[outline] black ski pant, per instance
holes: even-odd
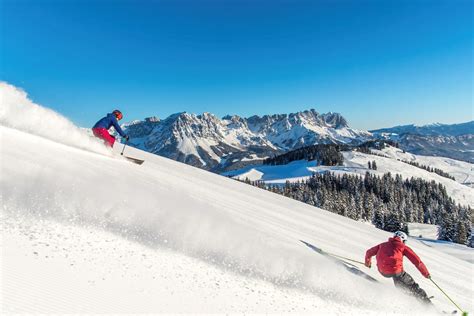
[[[416,298],[425,303],[431,303],[431,302],[425,291],[422,289],[420,287],[409,274],[404,271],[400,273],[393,275],[383,275],[386,277],[391,277],[393,280],[396,287],[414,295]]]

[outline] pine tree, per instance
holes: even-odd
[[[472,248],[474,248],[474,233],[471,228],[470,238],[469,236],[468,244],[467,245]]]
[[[376,228],[383,229],[384,229],[384,215],[381,211],[381,210],[376,209],[374,213],[373,224],[374,224]]]
[[[364,203],[363,205],[364,209],[362,218],[366,221],[371,221],[373,217],[374,211],[374,204],[375,196],[371,193],[366,192],[364,195]]]
[[[460,221],[458,222],[457,223],[456,232],[456,236],[454,240],[457,243],[462,244],[467,244],[468,232],[464,223]]]
[[[380,202],[376,202],[376,203],[374,206],[374,214],[373,221],[372,221],[376,228],[383,229],[384,229],[385,225],[385,218],[386,208],[384,204]]]
[[[403,226],[399,219],[398,214],[394,213],[390,213],[385,217],[384,230],[391,232],[394,232],[400,230],[401,230],[402,226]]]
[[[377,165],[375,159],[372,163],[372,168],[373,170],[377,170]]]
[[[349,198],[347,209],[347,217],[352,218],[350,219],[358,220],[356,205],[354,195],[349,195],[348,200]]]
[[[439,230],[438,239],[442,240],[451,241],[455,241],[456,237],[456,226],[454,221],[454,217],[453,215],[449,213],[445,213],[442,222],[440,223]]]

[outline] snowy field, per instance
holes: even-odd
[[[474,178],[474,165],[469,163],[457,161],[452,159],[441,157],[427,157],[404,154],[396,148],[390,147],[381,152],[388,157],[384,157],[357,152],[343,152],[344,160],[343,166],[317,166],[315,161],[308,161],[304,160],[292,162],[286,165],[265,165],[249,166],[242,169],[231,171],[223,175],[243,180],[248,179],[254,181],[261,180],[267,183],[282,184],[287,181],[294,182],[306,179],[314,173],[328,172],[329,171],[338,174],[357,174],[363,176],[367,171],[381,176],[390,171],[392,175],[399,174],[404,178],[419,177],[428,181],[435,181],[442,184],[446,187],[447,193],[456,201],[464,205],[469,205],[474,208],[474,188],[464,184],[464,181]],[[428,161],[430,161],[429,166],[442,169],[456,177],[456,181],[441,176],[425,170],[397,160],[401,158],[401,155],[407,155],[415,157],[415,161],[428,165]],[[368,162],[376,161],[377,170],[368,169]],[[450,168],[445,167],[448,162],[450,163]]]
[[[472,251],[466,251],[466,247],[462,245],[445,241],[437,240],[438,234],[438,226],[436,225],[416,223],[409,223],[408,226],[409,231],[409,235],[414,237],[426,246],[436,248],[436,249],[460,259],[474,264],[474,257]]]
[[[428,308],[395,289],[391,281],[380,276],[376,270],[356,264],[355,269],[377,279],[375,283],[349,271],[346,266],[313,251],[300,241],[308,242],[328,252],[363,261],[366,249],[387,239],[391,235],[370,226],[233,180],[135,149],[127,148],[124,153],[147,160],[141,167],[120,158],[121,145],[116,146],[113,156],[82,131],[72,140],[54,130],[34,127],[44,121],[52,126],[71,123],[59,115],[31,103],[24,93],[4,84],[0,89],[3,103],[0,112],[0,198],[2,206],[0,210],[1,249],[0,310],[1,314],[24,313],[281,313],[332,315],[435,315],[455,307],[407,261],[406,269],[434,299],[435,308]],[[465,246],[462,250],[469,261],[450,254],[449,250],[431,246],[423,240],[409,238],[409,244],[422,258],[436,281],[467,311],[473,311],[473,251]],[[32,112],[43,116],[40,122],[29,119]],[[11,121],[14,111],[21,112]],[[76,134],[76,126],[69,127]]]
[[[388,147],[381,151],[377,150],[371,150],[374,152],[394,159],[398,159],[404,161],[416,162],[422,165],[440,169],[448,173],[455,178],[457,182],[469,186],[474,187],[474,165],[470,163],[444,157],[426,156],[412,154],[408,152],[404,152],[400,149],[393,147]]]
[[[437,225],[418,223],[408,223],[408,232],[410,236],[424,238],[436,240],[438,237],[438,232],[439,226]]]

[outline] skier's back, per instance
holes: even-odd
[[[398,231],[388,241],[375,246],[367,250],[365,260],[365,265],[370,268],[371,266],[371,257],[376,256],[378,270],[384,277],[393,278],[394,285],[410,292],[423,302],[430,303],[431,302],[426,293],[414,280],[403,268],[403,257],[405,256],[411,261],[424,277],[429,278],[431,277],[425,265],[410,247],[406,246],[407,236],[404,232]]]

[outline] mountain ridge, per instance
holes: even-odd
[[[469,162],[474,164],[474,121],[467,121],[469,122],[454,124],[445,124],[437,123],[419,126],[413,124],[396,126],[395,127],[379,129],[369,131],[377,138],[388,139],[393,140],[399,143],[401,149],[420,155],[433,156],[442,156]]]
[[[474,120],[462,123],[446,124],[437,122],[420,126],[415,124],[399,125],[393,127],[377,129],[369,130],[372,133],[390,133],[403,134],[408,133],[428,135],[442,135],[457,136],[472,133],[474,130]]]
[[[321,114],[313,109],[294,113],[244,117],[236,115],[226,115],[221,119],[208,111],[198,115],[186,112],[180,112],[173,114],[162,120],[155,117],[146,118],[142,121],[135,121],[122,125],[130,137],[130,144],[135,147],[170,158],[212,171],[220,171],[238,167],[252,160],[262,160],[268,156],[316,143],[359,143],[371,138],[371,133],[350,128],[347,121],[341,114],[332,112]]]

